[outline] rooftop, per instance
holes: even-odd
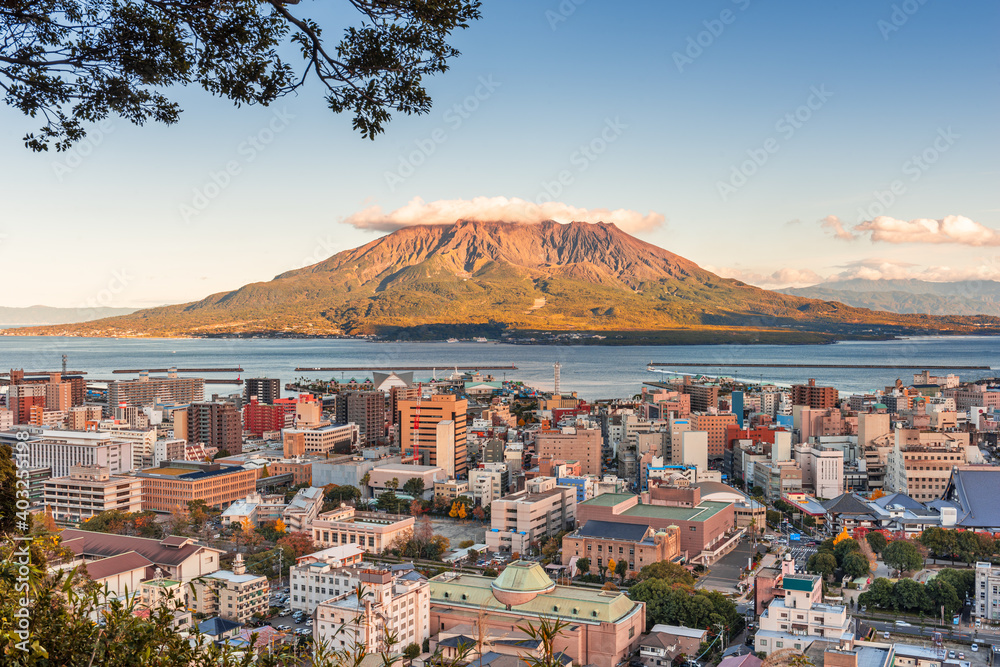
[[[626,516],[634,516],[674,521],[705,521],[732,504],[727,502],[703,501],[697,506],[692,508],[639,504],[621,513]]]

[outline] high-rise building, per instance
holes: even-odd
[[[225,402],[198,402],[190,405],[187,410],[187,441],[193,443],[197,442],[209,447],[215,447],[233,454],[242,453],[242,430],[239,412],[233,404]]]
[[[736,415],[732,413],[712,414],[701,413],[690,415],[691,430],[707,432],[708,457],[713,460],[722,458],[727,445],[727,428],[731,425],[738,424]]]
[[[806,385],[792,385],[792,401],[794,405],[802,405],[820,409],[836,407],[838,402],[838,390],[833,387],[829,387],[817,386],[815,379],[809,379]]]
[[[280,398],[280,380],[276,378],[246,378],[244,381],[244,402],[250,403],[252,398],[256,397],[259,403],[268,405],[274,404],[276,400]]]
[[[8,408],[12,411],[15,424],[31,424],[32,408],[37,407],[44,409],[46,401],[46,390],[44,385],[30,384],[10,385],[7,397]]]
[[[384,439],[385,431],[385,412],[386,398],[384,393],[380,391],[346,391],[337,395],[335,401],[335,418],[338,423],[355,423],[359,428],[361,447],[374,446]]]
[[[272,405],[259,402],[256,397],[251,397],[243,409],[243,429],[256,437],[261,437],[265,432],[282,430],[293,426],[294,418],[294,402]]]
[[[29,467],[50,467],[53,478],[69,476],[71,466],[80,465],[98,465],[108,467],[110,474],[116,475],[133,471],[133,461],[132,442],[116,439],[113,433],[88,431],[43,430],[40,435],[27,440]]]
[[[441,467],[452,477],[465,477],[467,470],[466,425],[467,400],[458,398],[451,394],[436,394],[428,398],[400,401],[398,405],[400,413],[400,442],[403,460],[415,460],[419,463]]]
[[[570,426],[557,430],[539,431],[536,435],[536,452],[539,458],[549,458],[570,461],[580,461],[582,475],[601,475],[601,452],[603,440],[600,428],[590,426],[587,422],[578,422],[577,426]]]
[[[165,404],[184,404],[204,401],[204,380],[200,378],[184,378],[178,377],[176,370],[172,368],[166,377],[152,377],[145,371],[140,374],[138,379],[111,382],[108,388],[107,413],[110,417],[111,410],[123,403],[129,406],[150,406],[158,403]]]
[[[54,519],[60,521],[78,523],[104,511],[117,510],[124,512],[137,512],[141,510],[141,480],[133,476],[112,476],[107,466],[95,465],[70,466],[69,476],[47,479],[44,484],[44,503]]]

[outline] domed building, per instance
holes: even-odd
[[[518,627],[530,623],[537,624],[541,617],[562,620],[568,624],[556,646],[578,665],[592,664],[598,667],[613,667],[629,657],[638,646],[639,638],[645,628],[645,603],[630,600],[624,593],[558,585],[548,575],[539,563],[528,561],[511,562],[497,578],[449,572],[440,575],[430,580],[430,610],[432,635],[458,627],[474,625],[485,610],[490,634],[516,633]]]

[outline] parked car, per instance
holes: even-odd
[[[887,639],[886,640],[890,639],[890,633],[887,631],[886,630],[883,634],[883,639]]]
[[[960,651],[959,651],[957,656],[959,660],[963,660],[965,657],[964,652]]]
[[[954,650],[950,650],[948,654],[948,657],[952,659],[956,658],[956,653]]]
[[[974,652],[978,652],[979,648],[977,643],[973,643],[971,646],[971,651]]]

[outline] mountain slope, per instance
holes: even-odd
[[[975,280],[938,283],[911,279],[899,280],[876,280],[852,279],[800,288],[790,288],[779,290],[784,293],[809,298],[838,301],[852,306],[901,313],[926,313],[934,315],[977,315],[1000,316],[1000,282],[989,280]]]
[[[317,264],[192,303],[142,310],[130,315],[70,326],[33,329],[21,333],[81,335],[204,335],[241,333],[296,334],[367,334],[403,327],[497,323],[512,329],[603,330],[655,330],[685,327],[788,327],[801,331],[824,331],[877,326],[966,331],[977,322],[962,319],[880,313],[772,292],[718,276],[684,258],[630,236],[613,225],[545,222],[536,224],[459,221],[450,225],[425,225],[405,228],[355,249],[343,251]]]

